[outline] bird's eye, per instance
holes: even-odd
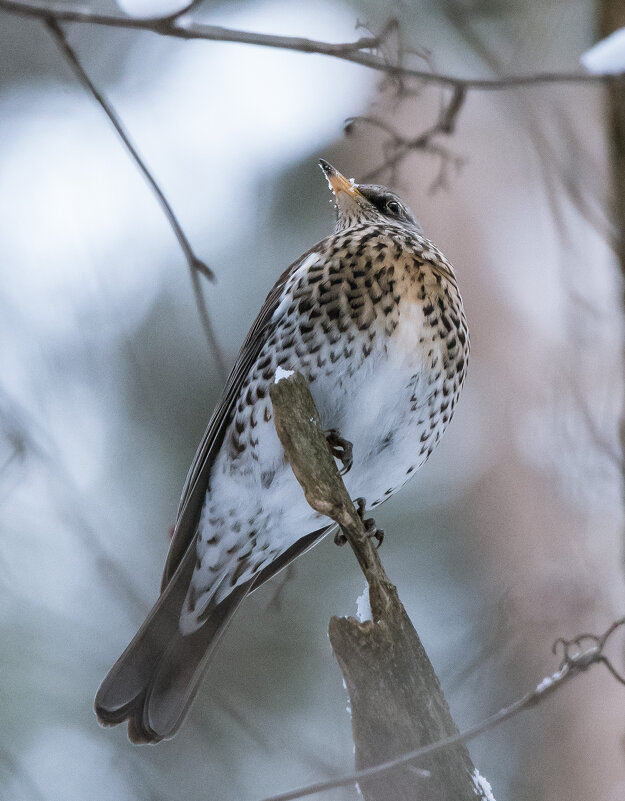
[[[401,211],[400,205],[396,200],[391,200],[386,203],[386,208],[388,212],[394,215],[399,215]]]

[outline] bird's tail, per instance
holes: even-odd
[[[210,609],[202,626],[191,634],[183,635],[179,628],[179,620],[195,561],[195,548],[191,547],[159,598],[143,625],[101,684],[95,699],[95,709],[99,722],[104,725],[116,725],[128,719],[128,738],[135,743],[154,743],[173,736],[183,721],[197,691],[211,654],[222,631],[247,593],[248,586],[236,587],[228,597]]]

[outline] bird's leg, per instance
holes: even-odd
[[[331,452],[334,458],[338,459],[342,464],[342,468],[340,472],[341,476],[346,474],[351,469],[353,462],[353,447],[351,442],[341,437],[337,429],[330,429],[323,432],[325,436]]]
[[[384,538],[384,530],[378,529],[373,518],[364,518],[366,503],[365,498],[359,497],[354,502],[357,512],[363,523],[365,531],[365,535],[369,538],[376,538],[378,549],[382,543]],[[347,538],[339,528],[334,537],[334,541],[336,545],[342,546],[347,542]]]

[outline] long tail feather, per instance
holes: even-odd
[[[189,635],[183,635],[179,629],[179,619],[195,561],[195,548],[189,548],[188,552],[137,634],[105,678],[96,695],[95,710],[99,721],[104,725],[116,725],[128,719],[128,736],[134,743],[154,743],[173,736],[183,721],[198,688],[220,634],[249,590],[248,586],[237,587],[228,597],[210,610],[201,628]]]

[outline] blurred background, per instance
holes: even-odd
[[[3,511],[0,547],[0,796],[15,801],[176,801],[213,798],[246,801],[351,770],[353,751],[346,693],[326,635],[329,616],[354,614],[364,582],[353,555],[326,540],[247,601],[225,638],[191,715],[176,739],[151,749],[130,746],[124,728],[101,729],[91,711],[95,689],[155,600],[183,479],[225,379],[204,337],[183,255],[157,203],[103,114],[75,79],[41,23],[0,12],[0,496]],[[550,650],[555,637],[602,630],[623,611],[620,416],[623,379],[621,278],[613,250],[605,96],[600,86],[574,85],[469,93],[452,136],[440,141],[452,156],[415,152],[377,178],[401,193],[457,270],[473,339],[469,376],[456,416],[438,451],[410,484],[375,515],[386,534],[382,559],[434,663],[460,729],[480,720],[529,689],[558,666]],[[218,42],[184,42],[141,32],[73,24],[67,34],[89,75],[110,99],[177,214],[197,253],[219,279],[204,289],[225,365],[229,368],[265,295],[285,267],[333,228],[333,212],[317,160],[321,155],[358,180],[384,161],[385,131],[358,121],[344,134],[347,117],[376,116],[411,138],[435,123],[448,92],[434,86],[412,85],[403,98],[381,74],[325,57]],[[579,57],[598,37],[598,8],[588,0],[457,0],[381,3],[364,0],[206,2],[194,12],[198,20],[243,29],[344,42],[363,36],[358,20],[378,32],[390,15],[399,19],[402,44],[416,65],[465,77],[578,68]],[[472,758],[499,800],[625,799],[625,690],[598,667],[547,702],[470,743]],[[129,13],[170,11],[174,0],[124,0]],[[112,2],[89,0],[90,9],[121,14]],[[349,801],[358,795],[349,787],[322,797]]]

